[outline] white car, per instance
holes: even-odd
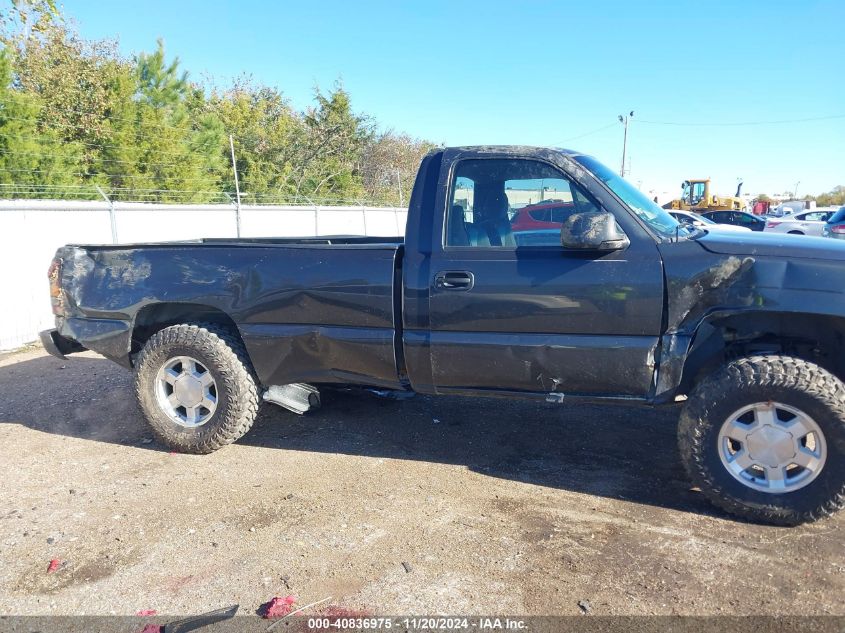
[[[678,210],[672,210],[668,212],[682,224],[688,224],[710,231],[739,232],[750,232],[750,228],[726,224],[720,224],[693,212]]]
[[[836,209],[819,208],[811,210],[802,211],[777,218],[768,218],[765,229],[766,232],[771,232],[795,234],[801,235],[822,236],[822,232],[826,222],[832,215]]]

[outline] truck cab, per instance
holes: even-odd
[[[507,148],[452,148],[428,156],[423,163],[411,203],[403,269],[403,336],[411,386],[417,391],[429,393],[459,393],[491,391],[586,394],[645,399],[651,390],[654,364],[651,360],[660,335],[663,303],[663,272],[654,231],[671,236],[677,224],[666,214],[649,225],[626,208],[594,176],[570,155],[550,150]],[[562,244],[562,229],[516,232],[509,219],[512,212],[537,199],[546,190],[571,203],[558,209],[561,228],[571,216],[609,218],[616,240],[581,248]]]

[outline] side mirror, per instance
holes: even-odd
[[[563,224],[561,230],[561,245],[567,249],[606,251],[612,251],[624,249],[630,245],[630,241],[618,225],[612,214],[605,212],[587,212],[572,214]]]

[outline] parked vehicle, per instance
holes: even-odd
[[[845,291],[831,282],[845,267],[845,245],[831,240],[788,240],[781,235],[710,232],[683,226],[610,168],[577,152],[539,148],[486,146],[440,149],[423,159],[412,194],[405,238],[214,239],[142,245],[70,245],[59,249],[48,272],[57,328],[42,333],[43,345],[57,357],[90,348],[134,371],[135,394],[156,436],[176,450],[206,454],[238,439],[251,427],[262,399],[302,413],[318,405],[321,386],[330,384],[432,394],[527,398],[560,405],[589,401],[653,406],[684,402],[678,432],[681,458],[693,482],[712,502],[739,516],[779,524],[797,524],[826,516],[845,506]],[[511,192],[540,182],[550,190],[572,192],[572,212],[562,219],[562,229],[529,247],[517,246],[509,215]],[[536,410],[555,424],[552,409]]]
[[[780,217],[800,213],[801,211],[816,210],[816,202],[811,200],[793,200],[782,202],[770,210],[770,215]]]
[[[526,206],[516,210],[511,220],[511,229],[517,246],[527,246],[547,244],[551,241],[556,241],[560,234],[561,227],[564,219],[574,211],[573,203],[557,199],[553,199]]]
[[[550,200],[525,206],[517,210],[511,222],[512,230],[516,232],[520,232],[553,229],[559,231],[563,221],[574,209],[573,203],[560,200]]]
[[[823,229],[827,221],[833,214],[835,210],[829,209],[817,209],[812,211],[806,211],[788,215],[778,218],[768,218],[765,227],[765,231],[802,235],[822,236]]]
[[[734,211],[722,210],[703,213],[704,217],[719,224],[732,225],[748,228],[752,231],[764,231],[766,224],[766,219],[743,211]]]
[[[752,213],[755,215],[769,215],[771,210],[775,206],[768,200],[755,200],[752,207]]]
[[[742,232],[747,232],[751,230],[749,227],[737,226],[729,224],[719,224],[699,214],[686,211],[669,211],[670,215],[680,223],[708,230]]]
[[[845,240],[845,206],[843,206],[838,208],[828,219],[822,229],[822,235],[825,237],[830,237]]]

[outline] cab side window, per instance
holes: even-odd
[[[827,221],[831,214],[828,212],[816,211],[818,212],[813,212],[807,213],[802,216],[798,216],[797,220],[798,219],[804,221]]]
[[[510,248],[529,246],[560,246],[560,226],[573,213],[595,212],[600,210],[598,205],[583,191],[555,168],[538,161],[519,159],[472,159],[459,162],[452,177],[445,234],[445,246],[499,247]]]

